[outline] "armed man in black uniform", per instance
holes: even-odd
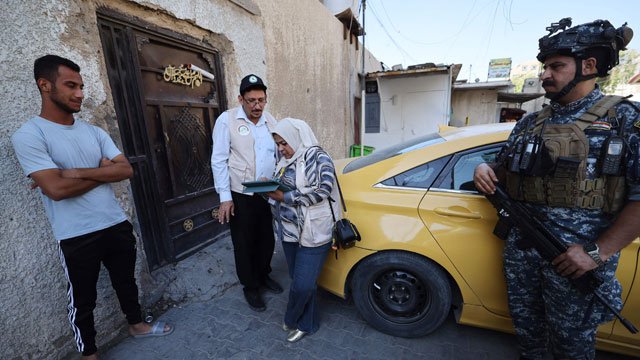
[[[621,287],[615,276],[620,250],[640,235],[640,227],[636,224],[640,216],[640,111],[639,104],[618,96],[604,96],[595,82],[596,77],[607,76],[609,70],[619,63],[619,53],[631,40],[632,30],[624,25],[617,29],[604,19],[572,27],[569,17],[547,28],[550,33],[540,39],[538,60],[544,63],[542,85],[551,103],[541,111],[527,116],[516,124],[496,163],[478,165],[473,176],[476,188],[487,194],[494,194],[497,182],[513,199],[521,200],[524,206],[542,216],[544,225],[566,243],[568,250],[551,261],[546,260],[529,243],[517,224],[508,233],[503,254],[503,268],[506,280],[510,312],[520,347],[521,359],[542,359],[550,348],[556,359],[593,359],[595,355],[595,337],[597,327],[613,319],[613,314],[594,298],[593,294],[585,295],[572,286],[569,279],[577,279],[592,269],[603,281],[597,290],[615,309],[622,309]],[[496,173],[506,175],[498,180]]]

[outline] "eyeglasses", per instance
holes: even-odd
[[[253,99],[247,100],[247,99],[243,97],[243,99],[246,103],[252,107],[253,107],[258,104],[263,105],[267,103],[267,102],[266,98]]]

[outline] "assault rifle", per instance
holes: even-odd
[[[533,209],[527,209],[519,202],[510,198],[500,187],[496,186],[495,194],[486,196],[491,203],[498,211],[499,220],[494,231],[495,235],[504,240],[508,234],[508,230],[515,225],[526,235],[526,247],[534,247],[545,260],[551,261],[563,253],[567,251],[568,247],[557,235],[550,231],[540,219],[540,215]],[[605,299],[598,290],[603,281],[596,273],[591,270],[576,279],[569,279],[570,283],[585,295],[593,294],[597,300],[608,308],[633,335],[639,331],[611,305]]]

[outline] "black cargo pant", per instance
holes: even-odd
[[[126,317],[129,324],[135,324],[141,322],[141,311],[138,301],[138,289],[135,282],[134,273],[136,257],[136,243],[132,231],[132,226],[127,220],[116,225],[99,231],[60,241],[60,257],[68,282],[67,294],[68,298],[68,317],[73,329],[78,350],[85,356],[91,355],[97,351],[95,343],[95,334],[93,311],[96,305],[96,288],[101,262],[105,265],[118,298],[122,310]]]
[[[234,255],[237,275],[241,284],[248,290],[256,290],[260,287],[271,270],[270,264],[274,249],[274,238],[270,206],[264,198],[258,195],[250,196],[232,192],[232,197],[234,204],[234,216],[231,216],[230,225],[232,241],[234,246]]]

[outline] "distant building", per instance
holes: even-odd
[[[525,78],[537,77],[542,71],[541,65],[539,61],[535,60],[530,60],[532,61],[528,61],[514,65],[512,68],[510,78],[512,79],[524,76]]]
[[[452,120],[450,125],[458,127],[470,125],[493,123],[499,122],[500,111],[502,107],[498,102],[498,92],[506,92],[513,88],[513,84],[508,80],[502,81],[481,82],[473,83],[455,83],[451,104],[452,104]]]
[[[397,70],[381,71],[367,74],[365,124],[364,145],[379,148],[388,146],[411,138],[438,131],[438,125],[448,125],[450,122],[452,94],[452,84],[460,71],[461,65],[437,65],[429,63],[410,66],[405,70]]]
[[[544,94],[544,90],[542,87],[542,82],[538,76],[525,79],[523,84],[522,91],[523,94]],[[531,101],[523,103],[521,109],[525,110],[528,114],[534,112],[541,110],[544,104],[548,104],[549,100],[542,96],[540,96]]]
[[[459,82],[454,84],[452,100],[452,117],[451,126],[463,126],[502,122],[517,121],[525,114],[531,112],[536,102],[541,101],[543,93],[537,89],[538,83],[533,79],[525,83],[534,87],[522,93],[513,92],[514,86],[510,80],[471,83]]]

